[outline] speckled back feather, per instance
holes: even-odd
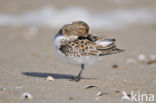
[[[120,52],[120,50],[116,48],[115,43],[115,39],[104,39],[100,37],[96,36],[89,35],[86,37],[80,37],[76,40],[74,41],[70,41],[65,44],[61,45],[60,50],[65,56],[71,56],[75,57],[86,56],[100,56],[112,54]],[[107,45],[103,45],[102,43],[105,42],[111,42]]]

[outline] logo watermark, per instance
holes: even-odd
[[[133,101],[140,103],[145,103],[154,102],[155,101],[154,98],[155,100],[154,94],[149,94],[138,92],[136,93],[133,91],[130,92],[132,93],[128,94],[124,91],[122,93],[123,95],[121,99],[122,101],[126,100],[134,102]]]

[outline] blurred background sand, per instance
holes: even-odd
[[[131,93],[131,91],[156,95],[156,80],[155,76],[156,72],[156,65],[155,61],[156,57],[156,46],[155,48],[156,40],[156,1],[152,0],[98,0],[94,1],[86,0],[64,0],[60,1],[52,0],[0,0],[0,103],[20,103],[24,102],[37,103],[49,103],[53,102],[64,103],[70,102],[83,103],[96,103],[94,102],[103,103],[123,103],[121,100],[122,95],[122,91],[126,91],[127,93]],[[88,23],[91,29],[89,33],[111,38],[116,38],[118,47],[127,50],[123,53],[103,57],[103,59],[95,64],[85,68],[83,75],[84,78],[92,78],[90,79],[83,79],[79,82],[74,82],[67,80],[72,76],[77,75],[80,69],[80,67],[64,63],[56,58],[53,46],[53,39],[55,35],[62,26],[67,23],[70,23],[76,20],[82,20]],[[33,96],[33,100],[28,100],[22,99],[22,93],[27,92]],[[47,76],[52,76],[55,80],[50,82],[46,80]],[[84,89],[89,85],[95,85],[99,88]],[[103,96],[95,96],[99,92],[103,92]],[[129,103],[125,99],[124,103]]]

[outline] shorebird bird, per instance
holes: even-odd
[[[89,33],[89,28],[88,24],[82,21],[76,21],[71,24],[67,24],[62,27],[56,35],[54,39],[54,45],[56,52],[60,58],[61,59],[69,63],[75,64],[81,66],[81,69],[77,77],[73,78],[75,77],[71,78],[76,81],[79,81],[81,78],[81,74],[85,67],[85,65],[93,64],[95,62],[102,56],[114,54],[124,51],[122,50],[117,48],[115,44],[116,39],[106,39],[99,36],[94,36],[90,34]]]

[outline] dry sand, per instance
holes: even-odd
[[[94,34],[99,34],[104,35],[108,37],[112,37],[117,39],[117,43],[119,47],[127,50],[123,53],[103,57],[103,59],[95,64],[88,67],[84,70],[83,75],[84,79],[79,82],[74,82],[67,80],[72,76],[77,75],[80,69],[81,68],[73,65],[67,64],[61,61],[56,57],[53,46],[53,39],[55,34],[59,30],[46,27],[37,27],[38,29],[36,35],[31,35],[30,30],[31,26],[18,27],[8,26],[0,26],[0,103],[50,103],[54,102],[61,103],[71,103],[69,102],[78,103],[123,103],[121,99],[122,95],[122,91],[126,91],[128,94],[132,91],[136,92],[140,91],[140,93],[154,94],[156,97],[156,63],[151,64],[143,63],[137,60],[137,56],[142,53],[148,56],[152,54],[156,55],[156,39],[156,24],[143,25],[141,24],[136,24],[125,29],[115,30],[90,30]],[[34,98],[30,100],[22,99],[22,94],[26,92],[30,93]],[[147,4],[145,0],[141,3],[143,4],[130,5],[130,7],[140,5],[144,7],[148,6],[156,1],[149,1]],[[3,6],[0,12],[15,12],[9,8],[10,10]],[[96,6],[96,8],[90,6],[88,3],[84,3],[93,9],[97,10],[101,8],[101,10],[106,9],[105,8]],[[45,79],[49,76],[54,77],[55,81],[48,81]],[[96,85],[97,88],[84,89],[89,85]],[[3,4],[14,4],[13,2],[9,2],[9,0],[5,0]],[[134,59],[129,61],[135,63],[127,63],[126,60],[130,58]],[[99,92],[105,93],[101,96],[95,96]],[[116,69],[111,67],[115,64],[119,65]],[[39,1],[38,7],[42,6],[40,4],[42,0]],[[27,11],[26,6],[23,11]],[[18,8],[22,8],[21,4]],[[128,101],[123,102],[125,103],[129,103]],[[0,4],[2,5],[2,0]]]

